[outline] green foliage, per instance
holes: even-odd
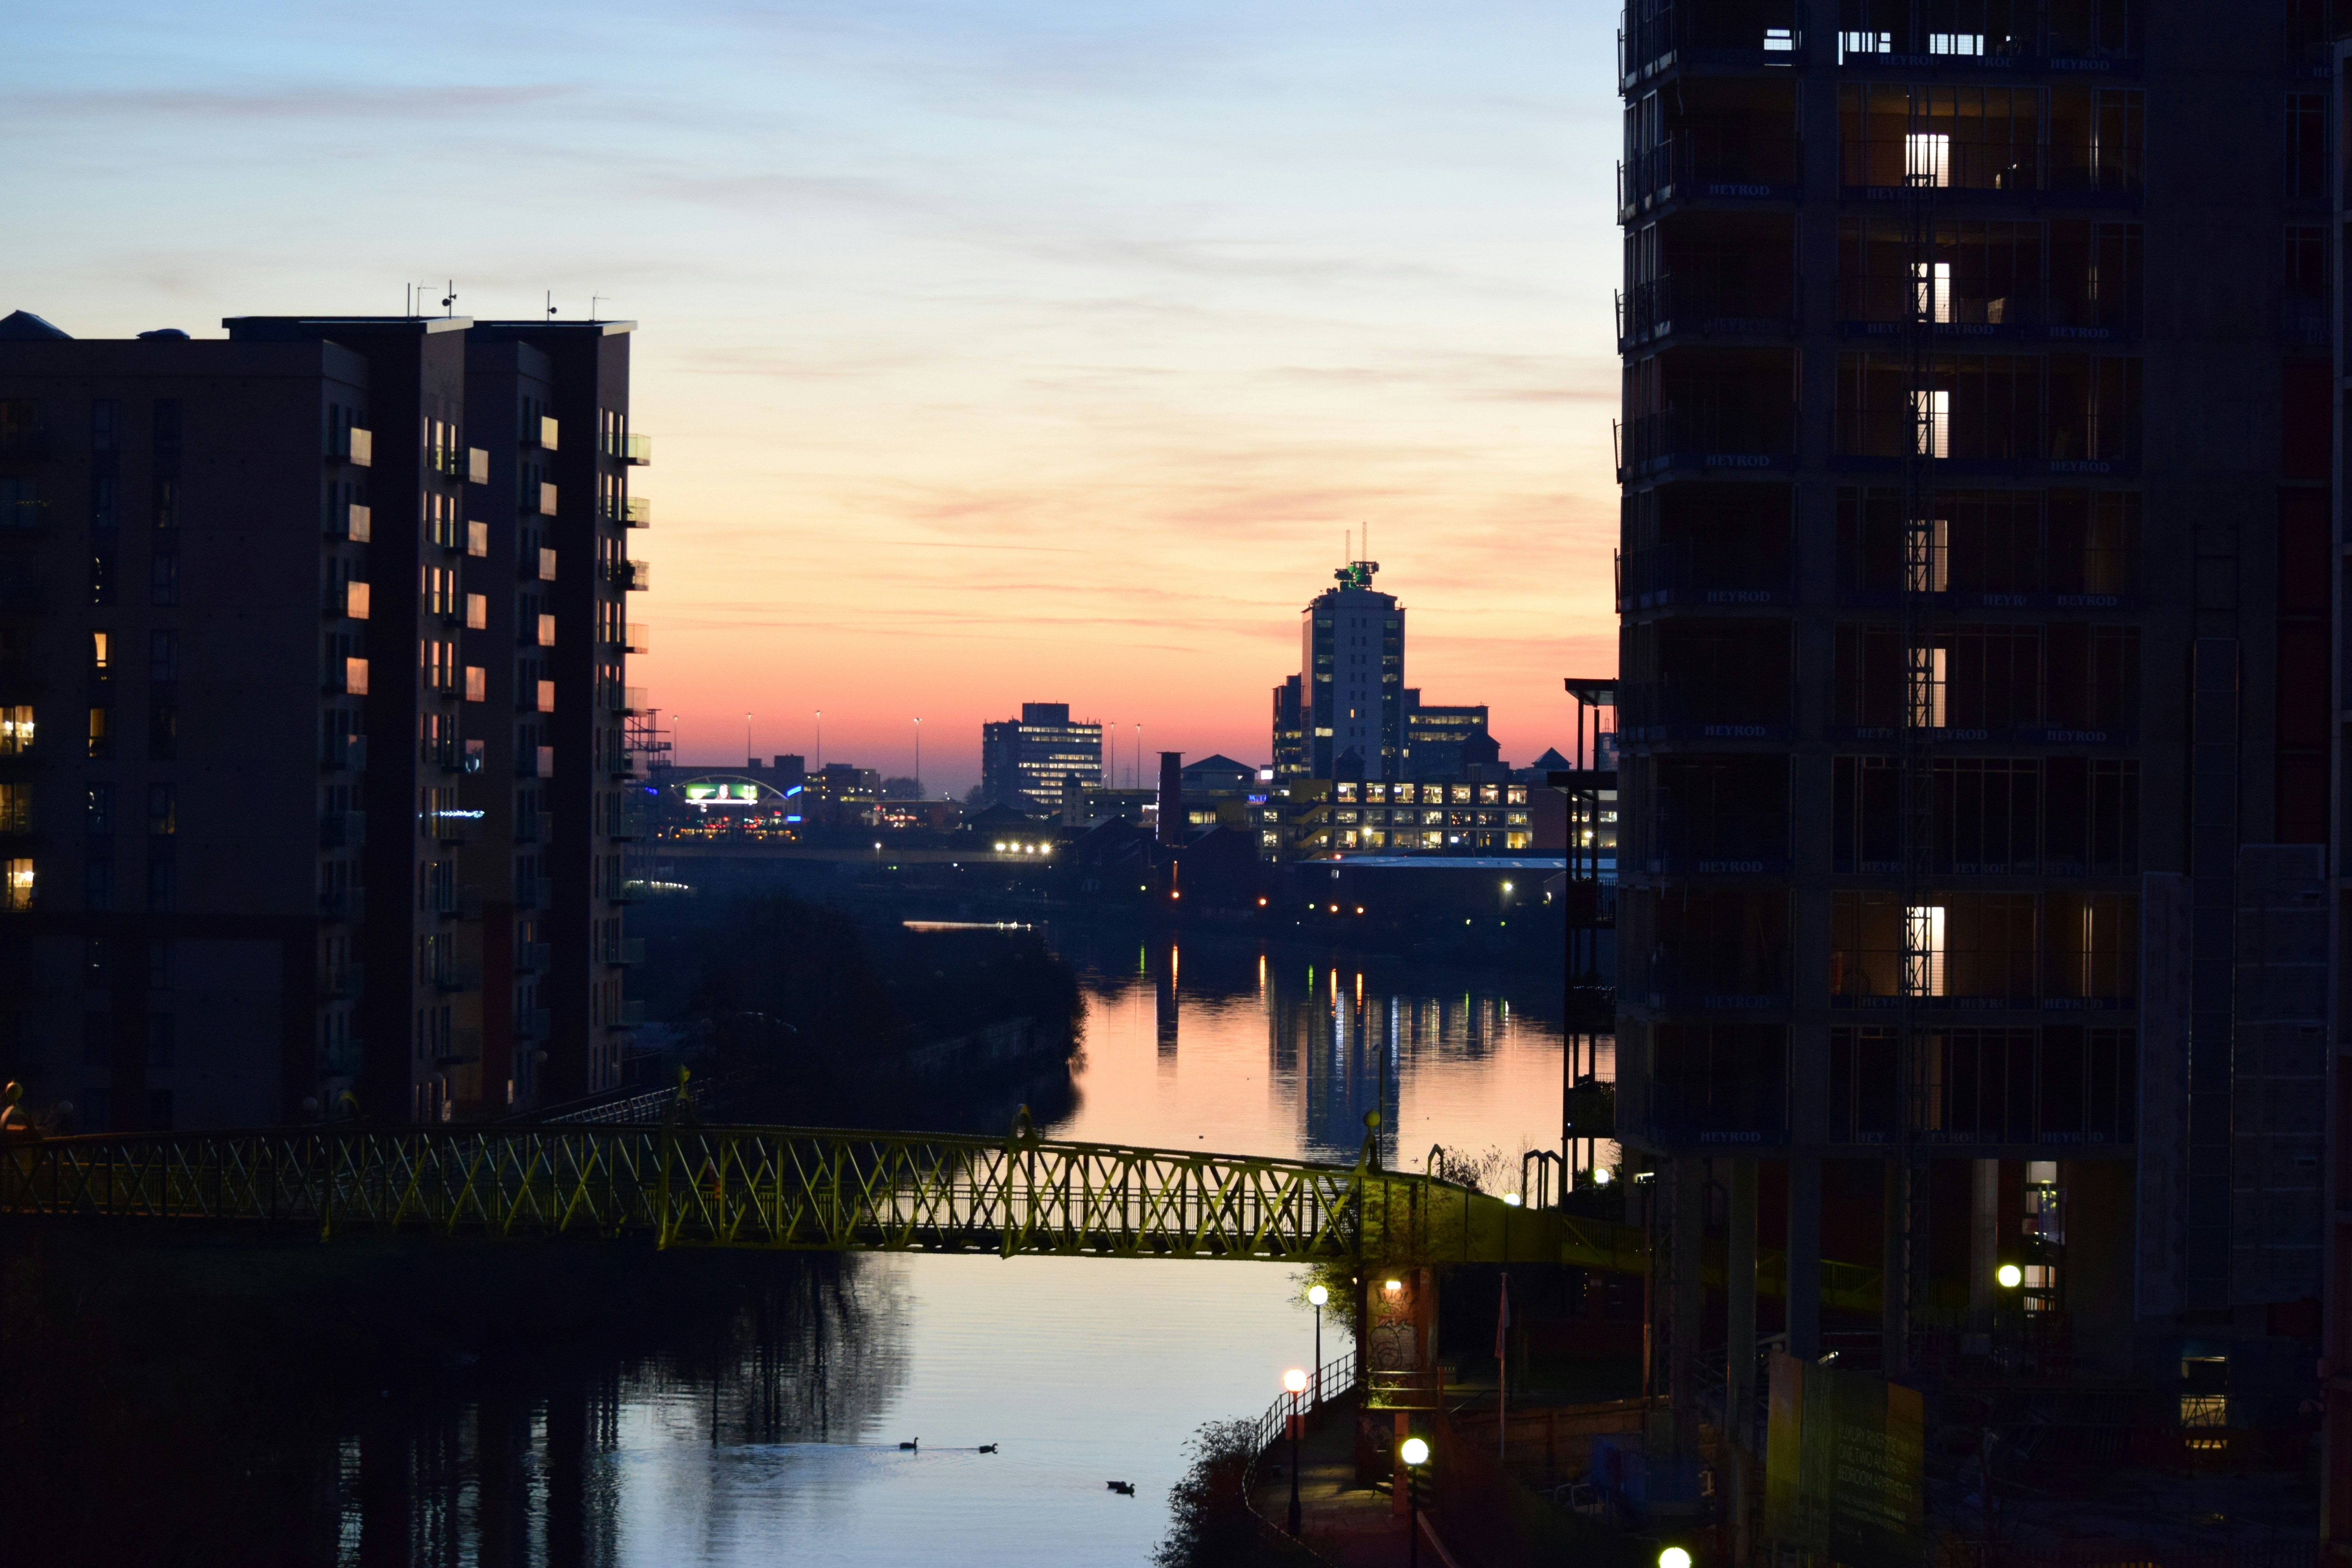
[[[1295,1568],[1305,1554],[1270,1536],[1263,1521],[1247,1508],[1244,1483],[1251,1455],[1254,1424],[1244,1421],[1206,1423],[1187,1447],[1192,1464],[1185,1476],[1171,1489],[1171,1532],[1154,1551],[1153,1568]]]

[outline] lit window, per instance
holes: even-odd
[[[1952,269],[1949,262],[1913,262],[1911,266],[1915,286],[1913,309],[1916,316],[1937,324],[1949,324],[1952,321]]]
[[[1928,996],[1946,995],[1946,909],[1942,906],[1912,906],[1906,910],[1905,988],[1908,994]]]
[[[31,750],[35,732],[34,710],[28,705],[0,707],[0,754],[18,754]]]
[[[5,898],[5,908],[11,911],[23,911],[32,908],[36,889],[36,872],[34,861],[30,858],[7,859],[5,863],[5,890],[0,892],[0,898]]]
[[[1940,132],[1911,132],[1905,136],[1906,182],[1915,186],[1944,188],[1950,186],[1951,135]]]
[[[1949,458],[1949,392],[1943,390],[1914,391],[1915,451],[1939,460]]]

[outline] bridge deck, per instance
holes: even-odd
[[[1370,1264],[1550,1263],[1631,1273],[1647,1266],[1640,1227],[1517,1205],[1431,1176],[1297,1161],[1045,1140],[824,1129],[584,1125],[386,1130],[328,1129],[81,1136],[10,1142],[0,1149],[0,1214],[249,1223],[312,1227],[324,1238],[346,1230],[412,1227],[509,1235],[652,1235],[661,1245],[814,1250],[884,1250]],[[1833,1305],[1876,1308],[1877,1271],[1826,1263],[1822,1299]],[[1759,1258],[1759,1290],[1781,1293],[1782,1259]]]

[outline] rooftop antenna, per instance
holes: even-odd
[[[557,310],[552,301],[551,290],[548,290],[546,294],[545,312],[546,318],[551,321],[557,315]]]
[[[602,296],[592,295],[591,313],[589,320],[593,322],[600,319],[597,308]]]
[[[457,296],[453,279],[446,283],[447,291],[441,302],[445,309],[445,316],[454,316],[454,301]]]

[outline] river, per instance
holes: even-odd
[[[1204,1423],[1257,1413],[1274,1399],[1283,1369],[1308,1362],[1316,1327],[1296,1269],[1272,1264],[864,1255],[797,1276],[791,1290],[719,1330],[649,1328],[647,1338],[588,1373],[518,1384],[465,1365],[344,1427],[306,1486],[317,1512],[290,1559],[373,1563],[853,1564],[1140,1564],[1167,1530],[1167,1491],[1186,1468],[1186,1441]],[[1491,1186],[1515,1187],[1521,1151],[1558,1146],[1563,1045],[1558,983],[1213,941],[1055,932],[1057,948],[1080,967],[1087,1009],[1072,1108],[1045,1132],[1077,1140],[1353,1161],[1370,1109],[1383,1109],[1383,1160],[1418,1171],[1432,1143],[1490,1157]]]

